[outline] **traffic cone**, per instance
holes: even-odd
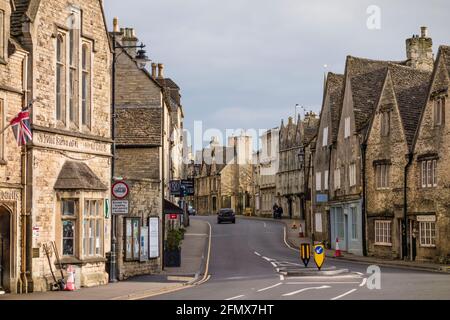
[[[303,238],[304,236],[303,228],[301,222],[299,225],[299,238]]]
[[[336,238],[336,248],[335,252],[334,257],[341,257],[342,255],[341,256],[341,251],[339,247],[339,240],[340,239]]]
[[[65,291],[75,291],[75,272],[72,266],[69,266],[67,270],[68,274],[69,274],[67,282],[65,289]]]

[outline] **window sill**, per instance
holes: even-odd
[[[107,262],[107,259],[102,257],[95,257],[91,258],[79,259],[75,257],[63,257],[61,260],[61,264],[64,265],[70,264],[77,265],[82,265],[90,263],[98,263]],[[57,263],[58,262],[55,262],[55,266]]]
[[[432,249],[436,249],[436,245],[420,245],[419,247],[423,248]]]

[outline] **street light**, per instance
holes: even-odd
[[[112,62],[112,83],[111,106],[111,127],[112,149],[111,174],[112,182],[113,184],[115,181],[115,163],[116,149],[115,136],[116,138],[115,129],[115,125],[116,115],[115,111],[116,83],[116,66],[118,55],[116,51],[118,48],[123,49],[133,48],[134,49],[141,48],[139,49],[135,58],[138,64],[138,67],[142,69],[145,67],[145,63],[149,60],[144,49],[145,45],[141,43],[140,45],[132,46],[122,46],[124,45],[117,46],[116,37],[122,33],[118,31],[118,21],[115,17],[113,23],[115,29],[111,32],[112,40],[113,57]],[[111,215],[112,223],[112,237],[111,242],[110,265],[109,282],[117,282],[116,267],[117,262],[116,259],[117,237],[116,232],[116,226],[117,220],[115,215]]]

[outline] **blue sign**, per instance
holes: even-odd
[[[323,203],[328,201],[328,195],[326,194],[317,194],[316,197],[316,202],[319,203]]]
[[[316,246],[315,248],[315,252],[318,254],[322,254],[323,252],[323,247],[321,246]]]

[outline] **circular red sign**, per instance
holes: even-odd
[[[120,199],[122,199],[126,197],[129,193],[129,188],[127,184],[124,182],[120,181],[115,183],[112,185],[112,194],[115,198]]]

